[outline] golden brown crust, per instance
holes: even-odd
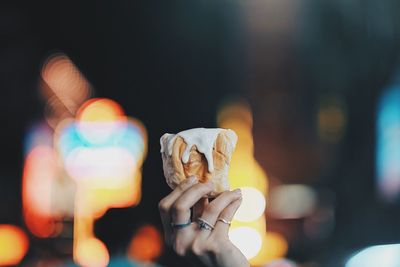
[[[190,151],[189,161],[186,163],[182,163],[182,156],[186,148],[186,144],[183,138],[178,135],[175,139],[172,148],[172,154],[170,157],[167,151],[162,152],[164,173],[168,184],[171,188],[174,188],[186,178],[194,175],[198,177],[199,181],[204,183],[210,180],[214,182],[215,190],[210,195],[210,197],[214,197],[225,190],[229,190],[229,185],[227,176],[231,157],[235,147],[237,139],[236,134],[230,130],[222,130],[219,134],[215,142],[213,150],[213,155],[214,171],[210,173],[208,170],[208,164],[204,155],[198,151],[196,146],[193,146]]]

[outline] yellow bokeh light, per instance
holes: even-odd
[[[244,255],[248,259],[255,257],[259,252],[262,246],[262,238],[261,234],[254,229],[250,227],[237,227],[239,228],[234,228],[229,231],[229,238],[234,245],[239,248],[239,249]]]
[[[95,98],[89,100],[82,105],[78,111],[77,116],[77,120],[80,122],[91,122],[108,121],[108,122],[125,119],[124,112],[119,104],[112,100],[103,98]]]
[[[272,261],[278,259],[284,257],[287,252],[288,248],[288,242],[281,234],[273,232],[267,232],[263,237],[263,243],[259,253],[255,257],[251,259],[250,263],[253,265],[258,266]]]
[[[108,265],[109,261],[109,254],[105,245],[99,240],[95,238],[87,238],[89,239],[82,240],[79,244],[76,249],[75,261],[80,265],[86,267],[104,267]]]
[[[0,225],[0,266],[10,266],[19,264],[25,255],[27,251],[29,246],[29,242],[27,237],[23,231],[19,228],[15,226],[11,225]]]
[[[248,222],[256,220],[262,216],[263,216],[266,204],[265,196],[260,191],[255,188],[251,187],[241,187],[242,197],[242,203],[235,215],[234,219],[239,221]]]

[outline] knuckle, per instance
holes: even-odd
[[[194,242],[191,246],[191,251],[194,255],[199,256],[203,255],[205,252],[204,248],[198,243],[200,242]]]
[[[214,216],[219,214],[219,213],[215,205],[211,204],[210,204],[205,208],[204,213],[205,214],[208,216]]]
[[[181,182],[178,186],[178,190],[183,191],[185,191],[187,186],[185,181],[183,182]]]
[[[187,210],[186,204],[185,206],[183,203],[177,202],[172,206],[172,211],[176,213],[182,212]]]
[[[186,251],[187,251],[185,246],[184,246],[177,240],[175,240],[173,244],[173,248],[177,255],[178,254],[180,256],[184,256],[186,255]]]
[[[165,200],[163,199],[158,203],[158,207],[159,211],[166,212],[167,212],[169,208]]]

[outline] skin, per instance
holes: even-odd
[[[199,183],[197,178],[193,176],[184,181],[174,190],[159,202],[159,209],[164,229],[165,238],[167,245],[171,246],[178,255],[187,257],[193,261],[207,267],[248,267],[250,266],[247,260],[237,247],[232,244],[228,237],[229,225],[217,220],[222,218],[228,221],[232,220],[234,215],[241,203],[242,199],[240,190],[226,191],[210,202],[204,196],[208,194],[212,191],[214,186],[211,182],[205,183]],[[215,227],[213,231],[198,228],[198,224],[194,223],[182,229],[173,229],[170,223],[180,224],[187,223],[192,218],[192,222],[196,222],[199,216]],[[192,215],[191,207],[193,211]]]

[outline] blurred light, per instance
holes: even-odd
[[[360,251],[354,255],[350,257],[345,266],[346,267],[375,267],[379,266],[386,267],[400,267],[400,244],[392,244],[390,245],[383,245],[373,246]]]
[[[248,227],[240,227],[229,230],[229,238],[234,245],[239,248],[239,249],[244,255],[248,259],[255,257],[259,252],[261,248],[262,244],[262,239],[261,235],[257,231],[252,228]]]
[[[15,226],[11,225],[0,225],[0,266],[7,266],[18,265],[21,261],[27,252],[29,246],[29,242],[27,237],[25,233],[19,228]]]
[[[283,185],[274,187],[271,191],[270,196],[270,206],[269,211],[273,217],[281,219],[293,219],[306,217],[310,215],[315,209],[317,201],[317,195],[315,191],[310,187],[305,185],[294,185]]]
[[[55,227],[52,217],[52,184],[57,173],[57,167],[56,156],[52,148],[47,146],[35,146],[27,156],[25,160],[25,164],[23,174],[22,191],[23,211],[25,222],[29,230],[35,235],[39,237],[48,237],[54,233]]]
[[[48,99],[55,96],[73,116],[81,104],[90,97],[91,92],[90,85],[72,61],[64,54],[60,53],[56,53],[48,57],[43,64],[41,74],[43,80],[47,86],[42,86],[42,94]]]
[[[25,137],[24,144],[24,155],[27,156],[27,155],[34,147],[39,146],[43,146],[52,147],[53,143],[53,132],[52,130],[47,124],[43,123],[38,123],[31,127]]]
[[[121,187],[126,184],[126,179],[132,178],[136,169],[136,161],[129,152],[122,148],[118,147],[90,148],[80,147],[72,151],[65,160],[65,167],[71,177],[76,180],[79,180],[85,183],[91,183],[92,187],[107,188]]]
[[[151,225],[146,225],[138,229],[136,233],[133,237],[129,245],[128,250],[128,257],[129,257],[140,262],[153,262],[162,254],[163,244],[162,237],[158,229]]]
[[[84,103],[77,113],[77,125],[78,133],[84,138],[82,139],[92,145],[104,144],[111,139],[115,139],[115,135],[122,134],[126,127],[126,118],[122,109],[117,103],[109,99],[104,99],[101,98],[97,99],[92,99]]]
[[[228,178],[231,188],[241,188],[242,192],[242,203],[235,216],[229,233],[229,237],[234,244],[238,247],[249,260],[252,265],[258,266],[264,264],[272,259],[270,254],[266,254],[263,250],[267,250],[266,223],[264,215],[266,204],[266,198],[268,186],[268,178],[266,174],[254,157],[254,146],[252,132],[252,125],[253,121],[250,106],[244,101],[226,103],[220,110],[217,118],[219,127],[233,129],[238,136],[238,142],[232,157]],[[273,256],[280,257],[285,256],[282,254]]]
[[[323,99],[318,113],[318,132],[321,140],[328,142],[335,142],[339,141],[342,137],[344,133],[346,124],[346,114],[344,108],[343,102],[337,97],[328,97]]]
[[[257,266],[264,265],[262,264],[268,263],[277,259],[284,257],[287,252],[288,248],[288,243],[284,236],[278,233],[274,232],[268,232],[262,237],[263,241],[262,247],[259,252],[255,257],[251,259],[251,264]]]
[[[266,265],[262,266],[263,267],[294,267],[298,266],[294,263],[288,260],[284,259],[279,259],[281,260],[277,260],[270,263]]]
[[[266,201],[264,196],[260,191],[255,188],[249,187],[241,187],[242,197],[242,203],[235,215],[234,219],[245,222],[253,221],[258,219],[259,217],[263,216],[266,204]]]
[[[108,265],[109,261],[109,255],[106,246],[99,240],[95,238],[87,238],[89,239],[82,240],[77,247],[75,257],[75,261],[82,266],[89,267],[104,267]]]
[[[107,99],[99,98],[90,100],[84,103],[77,113],[76,120],[66,120],[60,123],[56,130],[56,147],[59,152],[66,171],[77,184],[77,192],[75,196],[74,229],[74,259],[80,263],[90,257],[83,253],[82,248],[93,242],[95,249],[104,250],[104,255],[108,255],[106,247],[94,236],[93,227],[94,221],[102,216],[109,208],[118,207],[126,207],[138,204],[141,196],[141,166],[147,152],[147,132],[142,123],[137,120],[126,117],[121,107],[114,101]]]
[[[400,82],[398,78],[397,81],[386,90],[382,96],[378,105],[377,113],[376,134],[377,138],[376,147],[376,173],[378,181],[378,188],[382,197],[389,201],[396,200],[400,193],[400,110]]]

